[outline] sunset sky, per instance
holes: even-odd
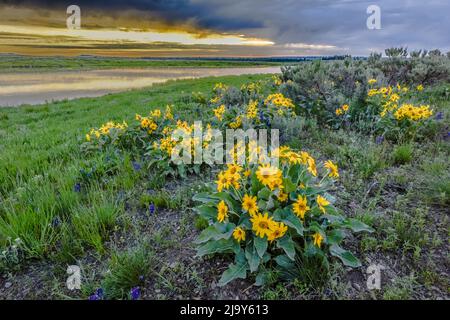
[[[0,0],[0,53],[11,53],[45,55],[75,55],[84,54],[130,56],[272,56],[351,54],[353,55],[367,55],[372,51],[381,51],[390,46],[406,46],[410,49],[431,49],[438,48],[445,52],[450,50],[449,32],[450,22],[447,17],[450,11],[450,2],[446,0],[421,1],[417,0],[378,1],[328,0],[114,0],[73,0],[69,1],[45,0]],[[69,30],[66,26],[66,8],[73,3],[81,8],[81,30]],[[381,7],[381,30],[369,30],[366,26],[367,15],[366,10],[371,3]]]

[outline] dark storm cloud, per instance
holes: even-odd
[[[196,3],[196,1],[184,0],[80,0],[14,0],[0,0],[0,4],[6,4],[18,6],[32,6],[40,8],[53,9],[59,8],[62,10],[73,3],[80,6],[82,10],[89,13],[90,9],[98,11],[104,11],[105,14],[120,14],[122,10],[134,10],[141,11],[143,15],[148,13],[170,24],[183,22],[189,20],[195,23],[200,27],[222,31],[232,31],[237,29],[256,28],[262,27],[262,23],[257,21],[250,20],[246,17],[230,19],[228,18],[224,19],[215,13],[215,5],[207,2],[201,3]]]
[[[411,48],[430,48],[437,47],[450,51],[450,43],[448,35],[450,28],[450,21],[447,17],[450,11],[450,2],[446,0],[432,0],[428,1],[412,0],[381,0],[377,1],[351,0],[304,0],[300,1],[288,0],[281,1],[271,0],[248,0],[244,1],[236,0],[221,1],[217,0],[197,0],[203,2],[214,3],[216,9],[215,13],[223,18],[234,18],[239,19],[246,17],[264,22],[264,27],[253,30],[249,29],[238,31],[247,34],[274,39],[278,44],[295,43],[320,44],[334,45],[348,52],[365,54],[372,49],[379,51],[389,46],[405,45]],[[366,10],[369,5],[378,5],[381,10],[382,30],[369,30],[366,26],[368,15]]]
[[[224,32],[241,33],[251,37],[270,39],[275,42],[281,53],[296,54],[310,50],[317,50],[322,44],[325,53],[339,53],[368,54],[371,50],[380,51],[389,46],[407,46],[411,49],[422,48],[440,48],[444,50],[450,50],[448,35],[450,28],[450,20],[447,16],[450,11],[450,0],[431,0],[427,1],[415,0],[375,0],[371,1],[361,0],[99,0],[71,0],[67,1],[45,0],[0,0],[0,4],[5,3],[17,5],[31,5],[48,8],[65,7],[70,4],[78,4],[86,13],[88,9],[103,10],[104,14],[119,15],[125,10],[134,9],[142,13],[143,17],[147,14],[162,20],[171,25],[188,22],[200,28]],[[366,26],[367,14],[366,9],[371,4],[378,5],[381,9],[382,30],[368,30]],[[309,48],[307,46],[302,48],[302,44],[317,46]]]

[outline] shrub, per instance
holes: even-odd
[[[408,163],[412,160],[413,154],[413,149],[411,145],[407,144],[408,145],[402,145],[395,147],[394,151],[393,152],[393,160],[395,164],[404,164]]]
[[[210,192],[194,195],[194,200],[203,203],[196,208],[201,217],[210,220],[210,226],[203,231],[195,242],[198,244],[197,255],[201,256],[218,253],[233,253],[236,259],[222,275],[219,284],[224,285],[237,278],[245,278],[248,271],[256,274],[256,284],[265,284],[267,277],[267,273],[271,268],[282,269],[291,266],[299,252],[307,257],[314,256],[324,259],[329,256],[336,256],[347,266],[356,267],[360,266],[359,260],[350,252],[339,246],[345,236],[345,229],[350,229],[356,232],[373,230],[358,220],[346,218],[333,204],[335,200],[327,191],[339,175],[336,165],[330,161],[325,162],[323,166],[324,175],[321,179],[315,161],[307,152],[296,152],[287,147],[282,147],[273,152],[271,156],[280,155],[280,168],[266,164],[240,166],[236,164],[228,165],[226,170],[219,173],[216,186],[211,186]]]
[[[121,253],[114,253],[109,262],[109,271],[102,283],[106,298],[111,299],[122,299],[127,297],[131,289],[141,284],[150,271],[156,264],[154,253],[147,248],[140,248]]]

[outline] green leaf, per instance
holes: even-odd
[[[208,203],[213,201],[214,200],[214,196],[213,198],[210,193],[197,193],[199,194],[195,194],[192,198],[193,201],[196,202]]]
[[[289,214],[284,218],[281,221],[287,225],[288,226],[296,230],[298,234],[298,235],[303,236],[304,229],[302,221],[296,216],[292,213],[290,214]]]
[[[298,235],[303,236],[304,228],[302,221],[290,210],[290,209],[287,208],[283,209],[277,209],[274,213],[274,219],[282,222],[288,226],[296,230],[298,234]]]
[[[259,191],[257,195],[258,200],[259,199],[268,200],[271,194],[271,191],[267,188],[265,187]]]
[[[349,218],[345,223],[345,226],[349,228],[354,232],[363,232],[363,231],[371,233],[375,230],[364,223],[356,219]]]
[[[333,256],[337,257],[341,260],[344,265],[354,268],[360,267],[361,263],[350,251],[346,250],[335,244],[334,244],[330,246],[330,252]]]
[[[199,215],[205,218],[213,219],[213,218],[217,217],[217,209],[209,205],[199,205],[201,206],[197,206],[195,209]]]
[[[197,248],[197,252],[196,256],[201,257],[205,255],[217,253],[228,252],[238,252],[240,248],[238,243],[231,238],[229,239],[224,239],[216,241],[210,241]]]
[[[257,252],[259,256],[260,257],[262,258],[266,251],[268,246],[268,242],[266,238],[263,238],[255,236],[254,239],[254,245]]]
[[[277,241],[277,245],[278,247],[283,249],[289,258],[294,261],[295,259],[295,244],[291,237],[289,235],[285,235],[284,237]]]
[[[280,255],[275,258],[276,263],[281,267],[285,269],[289,269],[293,267],[294,265],[293,261],[286,255]]]
[[[300,173],[302,170],[302,168],[300,164],[296,164],[292,166],[291,167],[288,173],[293,183],[297,184],[299,179]]]
[[[269,278],[270,274],[269,272],[265,270],[261,270],[257,275],[255,281],[255,285],[258,286],[263,286],[268,283]]]
[[[285,180],[284,178],[284,184],[285,192],[288,193],[295,191],[297,189],[297,185],[296,184],[292,182],[290,178],[286,178]]]
[[[337,244],[341,243],[345,236],[343,230],[339,229],[334,229],[336,230],[331,230],[331,231],[327,233],[327,243],[331,245],[333,244]]]
[[[245,279],[247,275],[248,263],[244,260],[246,259],[240,259],[238,255],[236,258],[236,262],[232,264],[230,264],[229,268],[223,273],[221,278],[219,281],[218,285],[220,286],[224,286],[230,282],[234,280],[239,278],[241,279]]]
[[[229,239],[231,236],[235,227],[235,225],[231,223],[217,223],[215,224],[210,226],[204,230],[203,230],[199,236],[194,242],[194,243],[199,244],[206,242],[210,240],[214,240]]]
[[[261,199],[259,199],[257,203],[259,209],[262,210],[267,210],[267,207],[266,209],[268,202]]]
[[[250,267],[250,272],[254,272],[258,270],[261,260],[261,259],[258,255],[256,250],[254,246],[247,246],[245,251],[245,255],[247,259],[249,267]]]

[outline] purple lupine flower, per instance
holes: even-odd
[[[437,113],[435,117],[435,120],[439,121],[442,120],[444,115],[442,111],[441,111]]]
[[[259,119],[262,123],[265,119],[264,115],[262,111],[262,110],[259,110]]]
[[[140,288],[138,287],[133,287],[130,292],[131,299],[134,300],[138,300],[140,296]]]
[[[102,300],[103,298],[103,289],[101,288],[97,288],[99,289],[96,289],[95,293],[89,297],[89,300]]]
[[[381,144],[384,140],[384,136],[377,136],[376,139],[376,144]]]
[[[53,218],[52,221],[51,225],[55,228],[60,226],[61,222],[61,221],[58,216],[57,216]]]
[[[89,296],[88,300],[92,301],[101,300],[101,299],[98,295],[94,294],[90,296]]]
[[[136,171],[140,171],[142,167],[141,164],[135,161],[133,161],[132,164],[134,170]]]
[[[149,206],[149,210],[150,214],[154,214],[155,210],[155,206],[152,202]]]
[[[81,192],[81,185],[80,183],[76,183],[74,186],[74,192],[78,192],[77,193]]]

